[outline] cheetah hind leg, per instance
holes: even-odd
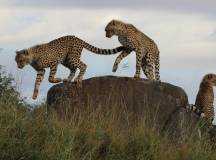
[[[76,69],[72,70],[70,70],[70,73],[68,77],[63,79],[64,84],[66,82],[71,82],[75,75]]]
[[[86,64],[85,64],[81,61],[76,65],[74,66],[78,68],[79,68],[80,72],[79,75],[75,78],[74,82],[77,83],[77,84],[80,88],[82,85],[82,83],[81,83],[85,72],[87,67]]]
[[[70,70],[70,73],[68,77],[63,79],[63,81],[64,83],[71,82],[75,75],[75,73],[77,68],[73,65],[68,64],[64,63],[63,65]]]
[[[152,80],[154,80],[154,76],[153,69],[153,67],[154,69],[153,64],[148,64],[146,67],[145,72],[147,79]]]
[[[149,70],[149,65],[147,68],[147,64],[145,58],[143,58],[142,63],[142,69],[147,79],[151,79],[148,77],[153,77],[153,72],[150,73]],[[151,70],[151,69],[150,68],[150,70]]]

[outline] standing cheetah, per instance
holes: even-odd
[[[154,41],[131,24],[128,24],[117,20],[113,20],[109,22],[105,28],[106,33],[106,37],[110,38],[114,35],[117,35],[119,41],[123,46],[127,48],[127,50],[124,50],[117,58],[114,64],[113,68],[113,72],[115,72],[116,71],[121,60],[128,55],[133,51],[137,52],[136,53],[136,72],[134,76],[134,78],[140,78],[140,70],[142,66],[142,68],[145,74],[148,79],[153,80],[154,78],[158,81],[160,80],[159,67],[159,50],[155,42]],[[155,77],[153,71],[155,68]]]
[[[18,68],[22,68],[29,63],[37,72],[37,77],[35,83],[34,91],[32,99],[36,99],[37,97],[40,84],[43,79],[45,72],[45,68],[50,68],[49,82],[54,83],[65,82],[69,82],[74,78],[76,69],[79,68],[80,72],[78,76],[76,77],[75,82],[81,83],[82,79],[87,67],[80,59],[83,48],[98,54],[107,55],[114,54],[123,50],[124,50],[124,47],[118,47],[114,49],[99,49],[74,36],[64,36],[46,43],[34,46],[30,48],[21,50],[16,52],[15,60],[17,63]],[[61,64],[70,69],[70,73],[68,77],[62,80],[61,78],[56,78],[55,76],[57,69],[58,64]]]

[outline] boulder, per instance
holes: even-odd
[[[118,117],[125,117],[122,115],[125,111],[130,114],[129,119],[133,125],[137,120],[147,117],[150,121],[150,125],[155,125],[159,128],[164,128],[164,126],[170,118],[171,115],[177,111],[180,107],[185,106],[188,102],[187,96],[183,89],[179,87],[172,85],[168,83],[161,82],[151,81],[144,79],[135,80],[134,78],[124,77],[105,76],[103,77],[96,77],[84,80],[83,80],[81,88],[74,83],[62,83],[54,85],[48,92],[47,99],[48,109],[54,108],[60,116],[65,116],[66,112],[70,114],[78,110],[80,111],[84,110],[89,109],[95,110],[99,108],[102,110],[115,110],[119,113]]]
[[[189,136],[193,134],[193,136],[198,136],[198,137],[202,136],[203,130],[201,133],[200,120],[201,120],[199,116],[198,116],[194,113],[192,111],[188,111],[184,108],[183,107],[179,107],[176,111],[171,114],[163,127],[164,127],[163,130],[168,135],[171,142],[180,143],[184,143],[188,137]]]

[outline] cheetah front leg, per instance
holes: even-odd
[[[125,50],[127,51],[122,51],[118,57],[117,57],[113,66],[112,72],[116,72],[116,71],[118,68],[118,66],[122,59],[129,55],[131,52],[131,50]]]
[[[134,76],[135,79],[139,79],[140,77],[140,73],[142,61],[142,59],[146,53],[146,51],[142,51],[140,48],[136,50],[136,72]]]
[[[147,61],[146,63],[146,59],[147,58],[143,57],[142,62],[142,69],[145,75],[146,75],[147,75],[146,71]],[[148,76],[146,76],[146,77],[147,77]]]
[[[152,80],[154,80],[154,71],[153,73],[154,68],[154,64],[153,59],[151,55],[153,55],[151,53],[147,53],[146,57],[146,61],[147,65],[145,69],[145,74],[147,78],[147,79]]]
[[[42,69],[37,71],[37,76],[35,82],[34,90],[33,94],[32,99],[36,99],[37,98],[40,85],[40,84],[42,81],[44,77],[45,71],[45,69]]]
[[[55,76],[57,69],[57,65],[54,65],[50,67],[50,72],[49,79],[48,79],[50,83],[57,83],[62,82],[62,79],[60,78],[55,78]]]

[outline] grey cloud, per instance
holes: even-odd
[[[215,30],[211,35],[210,33],[209,39],[215,41],[216,41],[216,28]]]
[[[102,0],[87,0],[83,1],[79,0],[51,0],[53,1],[47,0],[24,0],[20,1],[16,0],[14,0],[7,2],[3,2],[2,6],[6,5],[7,6],[13,6],[30,7],[61,8],[100,8],[98,9],[105,8],[120,8],[135,9],[150,8],[167,9],[183,11],[194,12],[194,11],[201,12],[206,12],[210,13],[215,14],[216,1],[210,0],[200,1],[202,0],[193,1],[195,0],[153,0],[132,0],[134,1],[128,0],[117,0],[119,1],[113,0],[104,1]]]

